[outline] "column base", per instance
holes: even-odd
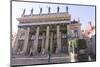
[[[45,50],[43,49],[41,52],[42,55],[45,54]]]
[[[56,52],[57,54],[62,52],[60,50],[59,51],[57,47]]]

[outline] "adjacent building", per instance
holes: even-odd
[[[87,44],[89,53],[95,56],[96,56],[96,39],[95,26],[90,22],[89,21],[87,28],[84,30],[83,34],[83,38],[87,40]]]

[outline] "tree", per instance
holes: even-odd
[[[87,48],[86,41],[85,39],[78,39],[76,40],[77,46],[77,48],[80,49],[86,49]]]

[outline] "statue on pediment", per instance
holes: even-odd
[[[58,5],[57,10],[57,12],[58,14],[60,9]]]
[[[25,15],[25,11],[26,11],[24,8],[22,15],[23,17]]]
[[[42,8],[40,8],[40,15],[42,12]]]
[[[68,6],[66,6],[66,12],[68,12]]]
[[[31,14],[29,15],[33,15],[33,7],[31,10]]]
[[[50,13],[50,9],[52,8],[48,7],[48,13]]]

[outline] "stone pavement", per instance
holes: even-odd
[[[70,62],[70,57],[68,55],[51,55],[50,60],[49,60],[49,56],[48,55],[45,55],[45,56],[40,56],[40,57],[39,56],[36,56],[36,57],[16,57],[16,58],[12,58],[12,65],[49,64],[49,63],[65,63],[66,62],[67,63],[67,62]],[[49,61],[51,61],[49,62]]]

